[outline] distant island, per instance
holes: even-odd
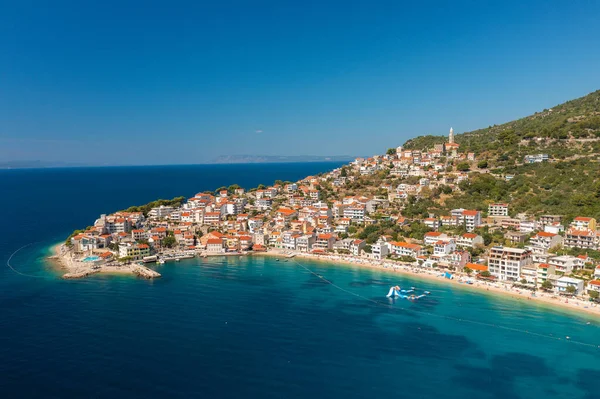
[[[289,156],[283,155],[279,156],[259,155],[221,155],[209,161],[204,161],[208,164],[228,164],[261,163],[298,163],[321,162],[348,162],[356,158],[354,156],[345,155],[327,156],[315,156],[307,155]],[[149,165],[125,164],[85,163],[33,160],[12,160],[10,161],[0,161],[0,170],[23,169],[67,168],[92,167],[110,167],[143,166]]]
[[[600,231],[597,224],[600,216],[600,90],[522,119],[457,135],[451,127],[448,135],[416,137],[399,146],[390,148],[383,154],[357,158],[341,167],[293,182],[277,180],[271,185],[247,189],[236,185],[198,193],[191,198],[177,197],[170,200],[159,200],[99,217],[92,225],[72,233],[63,244],[56,247],[55,257],[68,271],[64,278],[80,278],[95,273],[120,271],[148,278],[161,277],[144,263],[173,261],[198,256],[237,256],[267,253],[281,258],[307,257],[381,268],[471,286],[477,289],[524,297],[599,314],[600,307],[587,305],[600,300]],[[347,157],[230,156],[216,158],[220,163],[340,161]]]
[[[356,158],[353,156],[346,155],[328,156],[313,156],[309,155],[287,156],[251,155],[222,155],[213,159],[210,163],[223,164],[246,163],[281,163],[292,162],[296,163],[309,162],[348,162]]]

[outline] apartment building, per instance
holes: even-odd
[[[532,263],[532,256],[531,251],[524,249],[495,246],[490,249],[488,261],[489,272],[501,281],[515,281],[519,279],[521,275],[521,268]]]
[[[488,207],[488,216],[496,217],[499,216],[508,216],[508,204],[502,203],[496,203],[494,204],[490,204]]]

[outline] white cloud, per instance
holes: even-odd
[[[255,130],[255,133],[263,133],[263,130]]]

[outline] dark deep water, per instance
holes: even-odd
[[[237,183],[247,188],[279,178],[292,180],[333,168],[338,164],[281,164],[0,171],[4,225],[0,237],[0,390],[2,397],[93,398],[178,398],[182,397],[323,398],[405,397],[420,398],[599,398],[597,383],[600,373],[600,326],[596,319],[553,311],[522,301],[479,294],[434,282],[416,280],[380,271],[298,261],[357,297],[325,283],[294,262],[280,262],[260,257],[195,259],[156,267],[164,277],[155,281],[103,275],[76,281],[64,281],[42,261],[49,247],[74,229],[88,225],[99,215],[158,198],[168,198]],[[412,285],[432,292],[431,296],[415,304],[399,300],[390,308],[369,302],[365,297],[385,302],[385,294],[391,284]],[[18,271],[38,277],[19,276],[6,266],[6,260],[16,249],[32,241],[37,243],[18,252],[11,262]]]

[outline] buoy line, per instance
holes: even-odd
[[[395,311],[402,311],[407,313],[412,312],[457,322],[461,322],[509,331],[526,334],[533,336],[555,340],[592,348],[599,349],[600,345],[574,340],[569,337],[562,338],[551,335],[529,331],[517,328],[489,323],[475,320],[459,318],[451,316],[442,315],[429,312],[418,309],[408,309],[395,307],[388,303],[383,302],[370,298],[364,296],[346,289],[336,284],[305,266],[301,264],[294,258],[292,259],[295,263],[306,271],[339,290],[372,303],[379,306],[382,306]]]
[[[46,277],[47,276],[34,275],[20,272],[12,266],[10,262],[15,255],[23,249],[36,243],[38,242],[31,242],[21,247],[12,253],[5,264],[15,273],[26,277],[37,278],[45,279]]]

